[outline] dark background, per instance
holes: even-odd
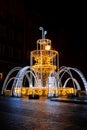
[[[29,8],[29,4],[27,1],[26,10],[26,15],[28,19],[30,18],[31,20],[32,28],[34,28],[33,31],[35,35],[33,38],[34,40],[34,42],[39,38],[41,37],[41,33],[39,29],[39,25],[40,26],[44,27],[45,31],[46,29],[48,33],[47,32],[46,38],[48,38],[52,40],[52,44],[53,48],[57,50],[59,52],[60,62],[60,66],[70,66],[75,67],[81,70],[86,76],[87,72],[87,53],[86,55],[87,49],[86,45],[87,41],[86,34],[87,30],[86,21],[87,23],[86,16],[86,3],[80,2],[68,2],[60,1],[62,2],[56,1],[46,1],[48,2],[42,1],[38,2],[32,1],[31,8]],[[38,34],[35,34],[36,33]]]
[[[60,67],[63,66],[69,66],[78,68],[85,76],[86,78],[87,74],[87,46],[86,48],[87,40],[87,23],[86,16],[87,14],[86,3],[82,2],[74,1],[67,2],[61,1],[45,1],[31,0],[33,1],[25,0],[0,0],[0,73],[3,73],[3,80],[8,72],[14,67],[19,66],[23,66],[23,67],[30,64],[30,51],[36,49],[36,41],[42,36],[39,27],[42,26],[47,32],[46,38],[50,39],[52,42],[52,47],[59,52],[59,63]]]

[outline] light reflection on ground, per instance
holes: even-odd
[[[30,100],[27,98],[23,98],[5,97],[0,97],[0,130],[6,130],[7,128],[10,130],[82,130],[80,129],[85,130],[87,129],[87,105],[81,104],[67,103],[50,101],[49,99]]]

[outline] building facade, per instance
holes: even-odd
[[[25,29],[24,18],[24,5],[23,1],[18,1],[12,0],[14,1],[7,0],[9,1],[5,0],[1,0],[0,3],[0,75],[1,73],[0,83],[2,84],[3,81],[5,77],[9,70],[16,66],[22,66],[24,64],[25,58],[26,57],[25,54],[25,47],[24,42],[25,44],[24,39],[25,35],[24,34]],[[19,8],[20,5],[20,10]]]

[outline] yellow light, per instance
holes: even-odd
[[[75,89],[73,88],[65,87],[67,88],[58,88],[58,95],[66,95],[66,96],[70,94],[74,94]]]
[[[26,93],[26,88],[22,87],[21,92],[21,94],[25,95]]]
[[[0,73],[0,81],[3,77],[3,73]]]
[[[45,50],[50,50],[51,48],[51,46],[50,45],[46,45],[45,48]]]

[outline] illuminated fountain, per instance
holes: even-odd
[[[42,39],[37,40],[37,50],[32,51],[30,56],[31,62],[30,60],[30,64],[35,71],[36,71],[38,79],[37,84],[36,86],[38,90],[41,89],[42,89],[42,94],[43,92],[42,96],[43,94],[44,96],[44,89],[46,94],[47,94],[49,90],[48,89],[48,78],[50,74],[50,72],[55,71],[59,68],[59,55],[57,51],[53,50],[52,49],[51,45],[51,41],[50,39],[46,39],[45,36],[47,32],[42,29],[44,28],[40,27],[40,30],[42,30]]]
[[[36,50],[31,51],[30,56],[30,66],[26,66],[22,68],[20,67],[16,67],[11,70],[7,75],[3,84],[2,90],[2,94],[21,97],[21,96],[38,95],[41,97],[56,97],[64,95],[76,95],[78,91],[81,91],[81,88],[79,83],[73,75],[71,71],[73,70],[74,72],[78,74],[83,83],[85,92],[86,95],[87,93],[87,82],[84,76],[81,71],[75,68],[62,66],[63,67],[59,67],[59,55],[58,51],[53,50],[51,45],[51,41],[50,39],[46,39],[45,36],[47,33],[42,27],[38,28],[42,31],[42,39],[38,39],[36,43],[37,45],[37,46]],[[63,78],[66,73],[68,74],[68,76],[64,82],[63,84]],[[72,87],[68,86],[67,85],[70,80],[72,81]],[[9,84],[13,79],[13,82],[10,89],[8,88]],[[28,84],[26,87],[26,82],[26,80]],[[14,72],[16,72],[14,76],[13,75]]]
[[[59,66],[57,65],[59,64],[58,57],[58,52],[54,50],[51,49],[51,40],[47,39],[45,39],[45,36],[46,32],[45,30],[44,32],[42,27],[39,28],[42,30],[42,39],[37,40],[37,50],[32,51],[30,56],[31,60],[30,64],[31,64],[32,67],[36,72],[38,76],[38,82],[39,80],[37,87],[47,87],[48,79],[49,75],[51,71],[56,71],[54,70],[58,69]]]
[[[4,82],[2,90],[2,94],[8,92],[6,93],[11,93],[11,95],[18,96],[20,97],[21,95],[24,96],[22,95],[38,94],[43,97],[48,97],[48,93],[50,92],[50,86],[54,87],[58,87],[57,83],[56,85],[55,82],[55,78],[51,77],[49,77],[50,73],[58,70],[59,68],[59,55],[57,51],[53,50],[52,51],[51,41],[50,39],[46,39],[45,36],[47,33],[47,31],[44,31],[43,27],[38,28],[42,31],[42,39],[38,39],[36,43],[37,45],[37,46],[36,50],[31,51],[30,56],[30,66],[28,66],[21,68],[17,67],[11,70],[8,74]],[[11,90],[7,89],[8,87],[8,85],[11,80],[13,80],[13,84],[12,85]],[[27,79],[29,84],[27,88],[24,83],[24,81],[25,83],[24,79]],[[14,77],[11,76],[15,70],[16,70],[19,69],[18,71]],[[56,91],[56,96],[58,95]],[[49,85],[50,83],[52,85]],[[49,86],[49,89],[48,87]]]

